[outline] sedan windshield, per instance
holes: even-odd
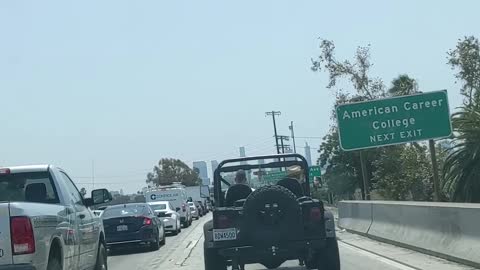
[[[150,205],[150,206],[154,211],[165,210],[167,209],[167,205],[165,204],[153,204],[155,205]]]
[[[123,207],[119,207],[107,208],[104,212],[102,216],[104,218],[118,217],[125,216],[130,216],[145,215],[149,212],[148,211],[145,205],[124,205]]]

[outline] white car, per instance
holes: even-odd
[[[172,184],[168,186],[161,186],[149,189],[145,194],[146,202],[149,203],[167,201],[171,203],[174,208],[180,215],[180,219],[184,228],[189,227],[192,223],[192,216],[189,209],[187,202],[187,197],[186,192],[183,185]]]
[[[195,218],[197,221],[199,218],[199,214],[198,210],[195,205],[189,205],[190,211],[191,209],[192,218]]]
[[[169,201],[160,201],[158,202],[150,202],[148,203],[152,209],[159,218],[163,221],[165,230],[166,231],[170,232],[175,235],[181,232],[181,216],[172,205]]]

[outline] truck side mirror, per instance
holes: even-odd
[[[176,212],[178,212],[182,209],[179,207],[178,207],[176,208]]]
[[[110,202],[112,199],[112,197],[110,193],[107,189],[96,189],[91,192],[91,197],[93,201],[93,205],[105,203]]]

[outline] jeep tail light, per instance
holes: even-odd
[[[145,217],[143,221],[143,225],[151,225],[152,223],[152,219],[147,217]]]
[[[12,217],[10,221],[11,236],[11,240],[13,255],[30,254],[35,252],[35,244],[33,228],[30,219],[27,217]]]
[[[184,204],[182,204],[182,211],[185,212],[186,212],[186,205]]]
[[[322,216],[321,209],[317,207],[312,207],[310,210],[310,219],[313,221],[317,221],[321,220]]]
[[[217,219],[217,224],[219,229],[229,228],[232,227],[232,223],[231,219],[227,216],[223,215],[219,215]]]

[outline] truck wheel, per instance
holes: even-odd
[[[56,257],[51,257],[53,258],[49,258],[48,264],[47,266],[47,270],[62,270],[62,264],[61,266],[60,258]]]
[[[107,260],[107,252],[104,243],[100,242],[97,254],[97,258],[94,270],[106,270],[108,269]]]
[[[205,270],[226,270],[227,268],[226,262],[224,258],[217,253],[219,252],[215,249],[212,249],[204,248],[204,260]]]
[[[306,262],[307,269],[331,270],[340,270],[340,259],[337,238],[326,238],[326,247],[316,252],[316,253],[312,259]]]

